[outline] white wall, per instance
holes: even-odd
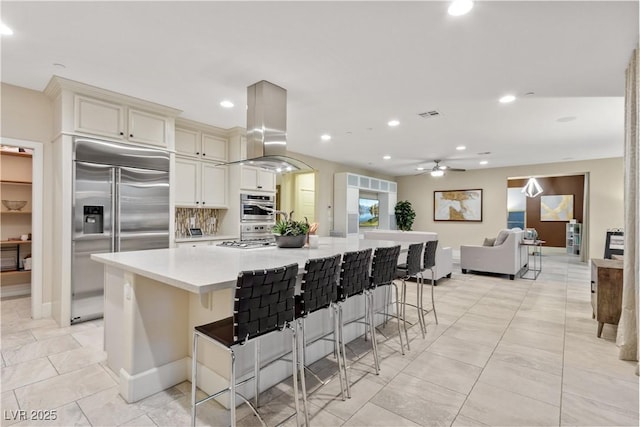
[[[457,251],[462,244],[482,244],[483,237],[494,237],[500,229],[505,228],[507,223],[507,178],[538,176],[557,176],[590,173],[590,189],[589,220],[585,226],[589,227],[589,239],[588,256],[594,258],[602,258],[607,228],[623,227],[623,175],[623,158],[612,158],[587,161],[566,162],[501,168],[470,170],[466,172],[450,172],[441,178],[434,178],[429,175],[395,177],[398,184],[398,200],[409,200],[417,213],[413,230],[438,232],[442,246],[450,246]],[[483,188],[483,221],[478,223],[474,222],[433,222],[433,191],[473,189]]]

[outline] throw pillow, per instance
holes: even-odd
[[[485,238],[483,244],[483,246],[494,246],[496,239],[497,238]]]
[[[498,234],[494,243],[494,246],[498,246],[503,244],[506,240],[511,232],[511,231],[507,229],[502,229]]]

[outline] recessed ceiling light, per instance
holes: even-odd
[[[289,173],[290,172],[294,169],[290,166],[287,166],[286,169]]]
[[[5,24],[1,22],[0,23],[0,35],[13,35],[13,30],[10,28]]]
[[[516,97],[513,95],[509,95],[511,94],[507,95],[506,95],[500,98],[499,101],[501,103],[510,103],[514,101],[515,101]]]
[[[451,4],[448,9],[448,14],[455,16],[459,16],[463,15],[467,13],[472,9],[474,5],[472,0],[454,0]]]
[[[227,100],[224,100],[220,102],[220,105],[225,108],[233,108],[234,106],[234,105],[231,101]]]
[[[462,146],[458,146],[457,145],[456,150],[461,151],[466,150],[466,146],[460,145]]]
[[[280,173],[281,171],[282,173],[282,168],[276,168],[276,172]]]
[[[426,168],[422,167],[417,167],[416,170],[418,171],[422,171]]]
[[[327,141],[331,140],[331,135],[327,134],[323,134],[322,136],[321,134],[321,138],[323,141]]]
[[[393,127],[395,127],[399,125],[401,123],[397,120],[392,120],[388,122],[388,126]]]
[[[488,164],[488,161],[487,160],[483,160],[479,162],[480,165],[484,165]]]
[[[386,160],[390,160],[391,158],[391,156],[390,155],[387,155],[383,156],[383,159]]]

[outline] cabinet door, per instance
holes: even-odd
[[[206,163],[202,163],[202,184],[202,197],[201,204],[206,207],[227,207],[227,168],[222,166],[217,166]]]
[[[74,102],[74,123],[76,131],[122,139],[124,135],[125,128],[124,123],[124,107],[120,105],[81,96],[76,96]]]
[[[175,165],[175,205],[183,205],[192,206],[199,204],[200,198],[200,161],[178,158],[176,158]]]
[[[218,137],[211,135],[206,134],[202,134],[202,157],[210,160],[214,160],[227,161],[227,141]]]
[[[167,147],[167,119],[159,115],[130,108],[128,116],[128,139],[131,141]]]
[[[188,129],[175,128],[175,149],[177,153],[190,156],[199,156],[201,151],[200,146],[200,132],[196,131],[186,130]]]
[[[241,188],[248,189],[253,189],[253,190],[257,189],[258,175],[258,169],[253,167],[242,166],[241,181]]]
[[[275,191],[275,183],[276,181],[274,172],[266,171],[267,170],[257,169],[257,188],[264,191]]]

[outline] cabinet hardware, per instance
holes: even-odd
[[[202,153],[202,156],[206,156],[206,153]]]
[[[129,137],[133,138],[134,135],[132,134],[130,134]]]
[[[124,136],[124,132],[122,132],[118,133],[122,136]]]
[[[197,202],[196,200],[196,204],[199,204],[198,200]]]
[[[257,188],[260,189],[263,187],[259,185],[258,184]]]
[[[197,152],[194,154],[198,155],[201,153]]]

